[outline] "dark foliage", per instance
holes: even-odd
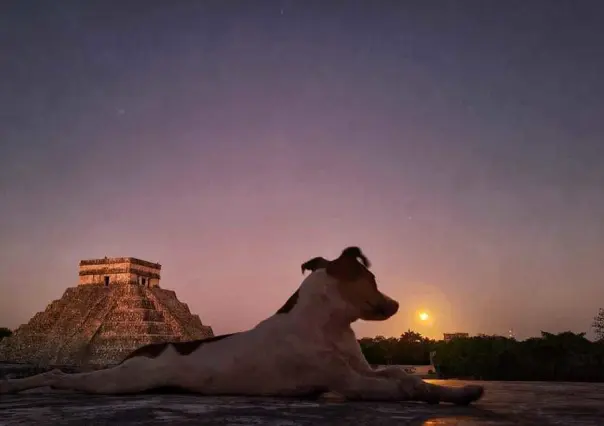
[[[1,340],[5,337],[9,337],[12,335],[12,331],[9,329],[4,327],[0,327],[0,340]]]
[[[426,365],[430,364],[430,351],[434,350],[436,341],[421,336],[421,334],[409,330],[397,338],[386,338],[382,336],[378,336],[374,338],[364,338],[359,341],[364,354],[369,363],[383,365],[391,364],[410,365]]]
[[[406,364],[427,365],[430,361],[430,352],[435,350],[434,363],[441,378],[470,378],[488,380],[513,380],[572,381],[604,381],[604,341],[592,342],[585,338],[585,333],[564,332],[557,334],[542,332],[542,336],[521,341],[499,336],[484,336],[454,339],[448,342],[429,340],[416,333],[409,331],[397,339],[380,337],[361,339],[360,343],[367,360],[372,364]]]
[[[594,319],[593,325],[592,326],[596,335],[599,340],[604,340],[604,309],[600,309],[598,313]]]

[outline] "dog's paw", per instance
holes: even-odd
[[[462,391],[458,401],[456,401],[456,405],[466,406],[480,399],[484,394],[484,387],[479,385],[466,385],[461,388]]]
[[[325,392],[319,395],[318,400],[318,401],[323,402],[342,402],[346,401],[346,397],[336,392],[328,391],[330,392]]]
[[[409,387],[409,379],[399,381],[399,390],[404,397],[401,399],[404,401],[411,400],[424,402],[431,405],[438,405],[441,401],[440,387],[427,383],[421,379],[414,377],[413,380],[413,384],[411,390]]]
[[[44,374],[50,377],[58,377],[63,376],[67,373],[65,373],[61,370],[56,368],[52,370],[51,370]]]

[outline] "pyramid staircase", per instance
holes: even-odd
[[[38,313],[26,324],[18,328],[12,337],[3,339],[0,343],[0,360],[48,365],[105,365],[118,363],[129,353],[142,345],[159,342],[191,340],[214,336],[211,327],[202,324],[199,316],[191,314],[187,305],[179,301],[174,292],[156,287],[151,288],[135,284],[118,284],[109,286],[99,285],[82,285],[67,289],[61,299],[50,302],[45,311]]]

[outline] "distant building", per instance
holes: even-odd
[[[507,334],[506,335],[500,334],[487,334],[481,333],[477,334],[477,337],[486,338],[492,338],[496,337],[510,339],[515,339],[515,334],[513,329],[509,329]]]
[[[444,333],[444,341],[446,342],[450,341],[454,339],[463,338],[467,338],[469,337],[469,333],[462,332],[458,332],[456,333]]]

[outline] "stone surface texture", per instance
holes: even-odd
[[[49,365],[77,365],[100,366],[118,363],[133,350],[145,344],[158,342],[194,340],[213,336],[212,327],[203,324],[198,316],[191,313],[187,305],[179,301],[174,291],[163,289],[158,286],[147,286],[136,283],[114,283],[107,286],[100,284],[89,284],[68,288],[61,298],[50,303],[45,311],[37,313],[28,323],[18,327],[13,336],[0,340],[0,361]]]
[[[604,384],[517,382],[481,382],[486,388],[485,397],[475,405],[468,407],[458,407],[444,404],[356,402],[335,403],[286,399],[207,397],[190,395],[95,396],[42,390],[0,397],[0,425],[157,425],[273,425],[278,426],[317,425],[486,425],[563,425],[567,426],[586,425],[604,425]],[[469,382],[435,380],[430,382],[461,385]]]

